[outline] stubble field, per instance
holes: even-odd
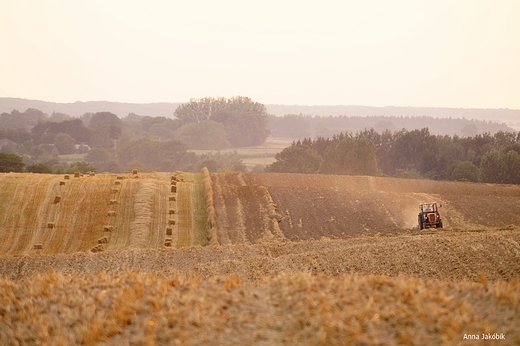
[[[493,335],[506,337],[499,345],[520,344],[520,187],[496,185],[368,177],[249,173],[210,174],[211,187],[204,186],[204,174],[175,173],[175,185],[169,172],[74,177],[28,174],[3,174],[0,178],[0,343],[17,344],[234,344],[268,345],[277,344],[472,344],[468,337]],[[416,227],[419,202],[441,202],[445,229],[420,231]]]

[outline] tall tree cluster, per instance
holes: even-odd
[[[220,146],[225,145],[225,140],[233,147],[239,147],[259,145],[263,143],[269,134],[269,130],[267,128],[268,116],[267,110],[263,104],[252,101],[249,97],[237,96],[230,98],[211,98],[191,99],[190,102],[182,104],[177,108],[174,114],[181,122],[184,125],[178,131],[182,133],[203,133]],[[222,131],[217,131],[217,125],[208,126],[207,122],[214,122],[222,125],[225,133],[225,138],[222,135]],[[190,131],[184,131],[183,127],[189,127]]]
[[[432,135],[427,128],[411,131],[403,130],[394,132],[386,131],[379,133],[372,129],[350,134],[342,134],[327,138],[321,137],[295,142],[276,156],[276,161],[266,169],[273,172],[323,173],[330,174],[371,175],[383,175],[399,177],[412,177],[445,180],[463,180],[477,182],[520,184],[520,133],[506,132],[500,131],[493,135],[486,133],[468,137]]]

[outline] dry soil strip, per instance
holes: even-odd
[[[177,248],[190,246],[192,242],[192,213],[191,190],[191,174],[185,174],[184,175],[185,182],[177,182],[177,208],[175,211],[177,218],[176,232],[177,236],[173,241],[177,243],[174,244]]]
[[[138,247],[143,248],[148,246],[151,225],[153,217],[152,212],[154,195],[156,191],[156,185],[153,179],[147,179],[139,182],[139,187],[135,197],[134,206],[135,218],[130,226],[130,247]]]
[[[13,213],[20,214],[20,222],[15,230],[16,237],[12,241],[9,253],[14,254],[23,253],[27,243],[31,243],[33,236],[37,234],[41,226],[46,227],[47,214],[44,210],[47,194],[47,182],[46,176],[39,175],[31,179],[30,183],[26,184],[25,188],[28,188],[30,192],[28,195],[24,195],[17,197],[25,200],[22,210],[12,210]]]

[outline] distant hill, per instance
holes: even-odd
[[[102,101],[93,101],[83,102],[79,101],[72,103],[58,103],[36,100],[31,100],[16,98],[0,98],[0,113],[6,112],[9,113],[14,109],[22,112],[29,108],[34,108],[40,110],[49,115],[55,112],[67,114],[71,116],[78,117],[86,113],[94,113],[102,111],[106,111],[111,112],[122,118],[127,116],[130,113],[141,115],[173,117],[174,112],[180,103],[147,103],[143,104],[137,103],[125,103]]]
[[[346,106],[342,105],[330,106],[312,106],[290,105],[266,105],[267,109],[270,114],[280,116],[288,114],[319,116],[337,116],[341,115],[349,117],[379,116],[388,117],[424,117],[462,119],[462,118],[497,122],[498,123],[503,123],[516,130],[520,131],[520,110],[502,109],[477,109],[455,108],[415,107],[396,107],[392,106],[382,107],[356,106]]]
[[[503,123],[516,130],[520,130],[520,110],[502,109],[476,109],[454,108],[414,107],[396,107],[392,106],[384,107],[354,106],[337,105],[333,106],[272,105],[265,105],[270,114],[278,116],[289,114],[298,114],[316,116],[337,116],[341,115],[349,117],[377,116],[408,117],[426,117],[482,120]],[[175,110],[180,103],[126,103],[102,101],[95,101],[67,103],[59,103],[35,100],[30,100],[18,98],[0,98],[0,113],[6,112],[10,113],[14,108],[22,112],[29,108],[38,109],[49,115],[55,112],[67,114],[73,116],[80,116],[89,112],[109,111],[121,117],[125,117],[130,113],[141,115],[173,117]]]

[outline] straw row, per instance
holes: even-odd
[[[171,247],[173,244],[173,240],[172,238],[173,234],[173,230],[176,223],[174,216],[176,212],[175,210],[177,198],[176,199],[177,187],[177,183],[183,181],[182,172],[177,171],[171,176],[170,181],[170,194],[168,198],[169,205],[168,216],[169,216],[168,221],[168,225],[166,228],[164,246],[167,247]]]
[[[209,171],[206,166],[202,170],[204,177],[203,184],[204,182],[204,194],[206,202],[207,221],[206,225],[207,231],[209,235],[209,240],[211,245],[217,245],[218,243],[217,229],[216,218],[216,213],[214,205],[214,197],[212,181]]]
[[[58,205],[62,201],[62,197],[61,194],[57,194],[54,198],[52,203],[50,215],[53,215],[53,220],[48,222],[43,226],[48,229],[52,229],[56,228],[56,217]],[[43,244],[41,243],[37,243],[33,244],[33,249],[36,250],[42,250],[43,248]],[[60,181],[58,187],[61,191],[61,187],[66,185],[64,180]],[[69,179],[69,175],[65,175],[63,179]]]
[[[119,203],[118,197],[119,189],[121,185],[121,181],[122,177],[116,175],[116,180],[111,188],[111,195],[110,199],[108,203],[110,207],[107,213],[107,217],[108,223],[103,227],[102,234],[107,234],[98,239],[98,244],[94,246],[90,251],[94,253],[101,252],[105,250],[104,244],[108,244],[110,235],[114,228],[113,224],[112,226],[113,219],[117,214],[116,210],[113,210],[112,207],[116,208]]]

